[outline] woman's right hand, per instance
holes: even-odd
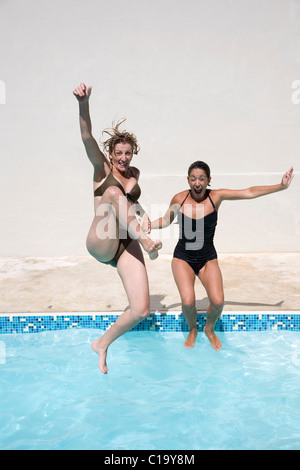
[[[89,100],[91,94],[92,88],[91,86],[87,88],[85,84],[84,83],[80,83],[80,84],[73,92],[74,95],[80,103],[85,102]]]

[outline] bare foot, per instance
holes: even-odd
[[[158,256],[158,249],[159,251],[162,247],[162,244],[160,240],[156,240],[156,242],[153,242],[151,239],[147,238],[142,240],[141,241],[142,245],[145,251],[148,252],[149,257],[151,260],[155,260]]]
[[[215,335],[214,331],[208,329],[206,324],[203,330],[208,338],[212,347],[217,351],[221,350],[222,344],[219,338]]]
[[[93,350],[97,353],[99,358],[98,365],[99,369],[105,374],[107,374],[108,370],[108,368],[106,362],[107,349],[104,349],[101,345],[101,338],[100,338],[96,340],[91,344]]]
[[[194,346],[197,335],[197,329],[196,327],[191,329],[186,340],[184,344],[184,347],[189,348],[193,348]]]

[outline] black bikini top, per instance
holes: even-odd
[[[111,172],[101,186],[98,187],[94,192],[94,196],[102,196],[107,188],[111,186],[115,186],[118,187],[129,200],[134,203],[138,200],[141,194],[141,189],[137,182],[130,191],[129,193],[125,193],[125,191],[122,185],[114,176],[112,172]]]

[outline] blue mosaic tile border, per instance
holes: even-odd
[[[13,334],[36,333],[47,331],[63,330],[73,328],[88,328],[106,330],[113,324],[119,315],[118,313],[83,313],[71,314],[66,313],[62,314],[0,314],[0,334]],[[236,331],[258,331],[277,330],[300,331],[300,312],[225,312],[217,322],[215,329],[217,331],[231,332]],[[135,327],[132,331],[154,331],[169,332],[188,331],[188,327],[183,315],[179,312],[169,312],[167,313],[152,313],[148,317]],[[206,314],[199,313],[197,317],[197,323],[199,331],[201,332],[206,322]]]

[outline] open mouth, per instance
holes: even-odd
[[[120,162],[119,163],[119,167],[123,169],[126,169],[128,165],[126,164],[128,163]]]

